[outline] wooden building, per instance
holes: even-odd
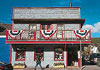
[[[80,15],[80,7],[15,7],[14,9],[13,7],[12,30],[7,30],[6,35],[6,43],[11,44],[11,50],[10,58],[12,65],[14,65],[18,63],[24,63],[28,66],[26,67],[34,67],[36,63],[36,57],[40,52],[42,55],[42,60],[41,58],[42,64],[42,66],[45,67],[48,63],[50,67],[54,67],[56,63],[63,63],[66,67],[69,66],[81,66],[81,60],[80,48],[84,46],[86,46],[91,43],[91,34],[90,30],[81,30],[81,28],[83,25],[85,21],[85,19],[82,19]]]

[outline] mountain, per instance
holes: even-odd
[[[100,37],[98,38],[91,38],[91,43],[93,43],[97,45],[98,46],[100,46]]]

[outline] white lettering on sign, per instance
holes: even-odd
[[[80,13],[80,9],[78,8],[14,8],[14,19],[66,19],[71,18],[69,19],[78,18],[80,17],[79,11]]]

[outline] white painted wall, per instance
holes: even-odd
[[[64,51],[64,61],[54,61],[54,47],[50,46],[52,47],[49,46],[51,45],[47,46],[48,45],[44,46],[44,61],[41,62],[42,66],[42,67],[46,67],[46,66],[48,63],[50,67],[53,67],[53,64],[57,62],[64,62],[65,66],[66,64],[66,51]],[[25,61],[19,61],[15,61],[15,56],[16,54],[14,50],[13,49],[15,48],[12,48],[12,61],[11,62],[13,66],[15,63],[24,63],[25,62],[25,64],[29,67],[35,67],[36,63],[36,61],[34,61],[34,47],[36,46],[30,47],[27,46],[26,48],[27,52],[26,50],[26,56]],[[62,47],[63,47],[63,46],[62,45]]]

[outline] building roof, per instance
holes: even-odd
[[[44,21],[48,21],[52,22],[53,21],[54,22],[59,21],[72,22],[77,22],[84,23],[85,21],[85,19],[13,19],[11,20],[18,21],[33,21],[31,22],[36,21],[41,21],[39,22]]]
[[[11,28],[12,24],[6,24],[0,23],[0,35],[6,35],[6,30],[8,30],[6,29],[11,30]]]
[[[79,7],[13,7],[13,10],[15,8],[19,8],[24,9],[24,8],[28,9],[32,9],[39,8],[37,9],[47,8],[45,9],[54,8],[62,8],[60,9],[65,8],[75,8],[73,9],[77,8],[81,8]]]
[[[85,21],[85,19],[12,19],[14,21],[15,24],[16,22],[28,22],[29,23],[29,22],[32,23],[35,22],[36,24],[38,21],[40,24],[41,22],[55,22],[56,23],[57,22],[57,24],[61,24],[63,22],[67,24],[67,23],[70,23],[71,24],[71,23],[75,23],[75,24],[81,24],[81,28],[83,25]],[[50,24],[48,23],[48,24]],[[61,23],[60,22],[61,22]]]

